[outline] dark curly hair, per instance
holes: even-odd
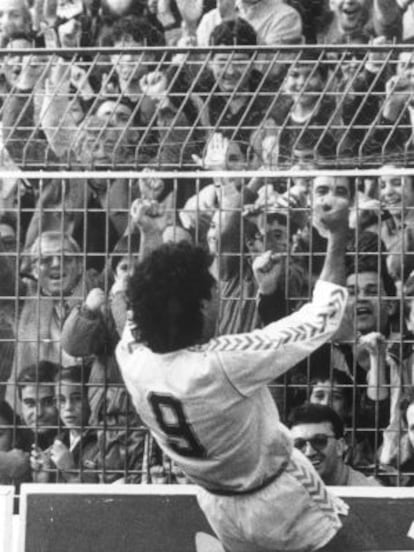
[[[166,243],[153,251],[135,266],[128,283],[127,294],[132,315],[137,340],[143,343],[156,353],[167,353],[197,344],[202,339],[203,325],[202,301],[210,299],[215,280],[208,270],[212,259],[208,252],[200,247],[184,242]]]
[[[336,412],[329,406],[318,404],[306,404],[301,406],[300,406],[293,409],[289,416],[288,423],[288,427],[291,428],[300,424],[315,424],[327,422],[331,424],[336,438],[337,439],[344,437],[344,426],[342,421]]]
[[[38,385],[48,386],[54,384],[55,378],[60,368],[58,364],[45,360],[41,360],[37,363],[34,363],[23,368],[19,374],[17,380],[17,387],[19,398],[22,399],[22,389],[27,386]]]

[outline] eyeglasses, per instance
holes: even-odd
[[[62,262],[66,264],[72,262],[75,258],[73,254],[62,254],[56,253],[58,254],[52,255],[41,256],[39,259],[39,264],[42,266],[46,266],[50,267],[53,263],[55,259],[59,259],[58,260],[59,263],[62,259]]]
[[[329,439],[336,439],[336,437],[331,435],[321,434],[317,434],[312,437],[307,439],[301,438],[296,438],[293,443],[295,448],[296,448],[303,452],[306,448],[306,444],[309,443],[313,449],[317,451],[321,451],[326,448]]]

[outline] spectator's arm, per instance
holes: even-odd
[[[377,36],[383,35],[389,38],[394,37],[401,40],[402,28],[402,15],[401,10],[396,0],[373,0],[372,13],[372,19],[375,32]]]
[[[139,229],[140,233],[140,258],[142,258],[154,249],[162,244],[162,234],[168,223],[168,214],[165,206],[155,200],[143,199],[135,199],[131,206],[131,222],[134,227]]]
[[[65,321],[62,330],[61,344],[64,350],[70,355],[76,357],[88,356],[92,354],[99,354],[109,342],[107,328],[102,314],[100,308],[94,309],[89,307],[86,302],[80,307],[78,306],[74,307]],[[95,288],[89,295],[93,292],[98,293],[98,289],[103,294],[102,290]]]
[[[30,466],[32,470],[32,477],[34,482],[39,483],[48,483],[51,478],[53,466],[50,459],[50,449],[45,451],[41,450],[38,446],[33,445],[32,450],[30,456]]]
[[[278,320],[289,314],[291,310],[289,299],[297,298],[301,296],[304,285],[304,273],[301,266],[291,258],[288,269],[288,274],[286,274],[286,268],[284,258],[281,262],[281,271],[276,265],[273,270],[277,271],[273,275],[274,281],[270,283],[272,287],[267,290],[259,291],[257,307],[261,323],[265,325]],[[253,266],[256,271],[257,266],[254,262]],[[273,283],[275,287],[272,292]]]
[[[231,278],[234,273],[240,270],[240,251],[244,251],[244,236],[242,230],[243,219],[242,217],[243,205],[253,203],[257,197],[256,193],[247,187],[240,190],[236,189],[233,184],[224,184],[220,189],[218,194],[221,207],[220,214],[220,276],[225,279]]]
[[[54,463],[67,483],[96,483],[99,481],[98,474],[94,471],[80,469],[79,466],[75,465],[74,457],[72,453],[64,443],[56,438],[51,448],[51,458]],[[84,449],[81,453],[85,453]]]
[[[13,159],[18,165],[39,164],[46,161],[53,162],[57,160],[48,146],[47,141],[36,130],[34,115],[34,107],[33,90],[41,74],[42,66],[36,63],[36,56],[26,56],[23,65],[14,93],[10,94],[5,103],[3,111],[3,137],[4,143]]]
[[[59,157],[70,152],[78,132],[78,127],[77,122],[72,112],[72,107],[71,102],[75,101],[70,93],[70,87],[71,65],[63,60],[63,58],[58,57],[54,66],[52,67],[49,78],[45,80],[45,91],[41,108],[40,115],[41,126],[54,153]]]
[[[371,333],[361,336],[358,343],[358,354],[368,354],[369,364],[367,375],[367,398],[373,401],[381,401],[388,398],[389,392],[386,386],[386,352],[385,343],[382,335],[377,332],[371,332]]]

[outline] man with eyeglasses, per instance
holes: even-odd
[[[294,446],[307,457],[326,485],[343,486],[379,486],[380,484],[375,478],[369,477],[345,464],[344,459],[346,447],[343,422],[335,411],[328,406],[319,404],[306,404],[292,410],[289,421]]]

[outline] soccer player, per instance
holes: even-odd
[[[344,264],[349,202],[345,197],[330,195],[316,206],[315,220],[328,239],[326,258],[320,278],[315,287],[312,301],[290,316],[249,333],[214,338],[217,321],[218,303],[217,284],[209,271],[210,259],[206,251],[187,243],[165,244],[148,254],[134,269],[127,286],[132,318],[117,348],[117,356],[123,377],[136,409],[162,449],[199,487],[198,502],[227,552],[308,551],[320,549],[333,539],[341,527],[340,514],[346,514],[347,508],[343,501],[329,494],[314,468],[301,452],[294,448],[289,431],[281,423],[267,385],[330,338],[339,326],[347,299]],[[268,251],[255,261],[255,270],[260,286],[267,278],[275,278],[281,264]],[[336,544],[333,551],[342,549]]]

